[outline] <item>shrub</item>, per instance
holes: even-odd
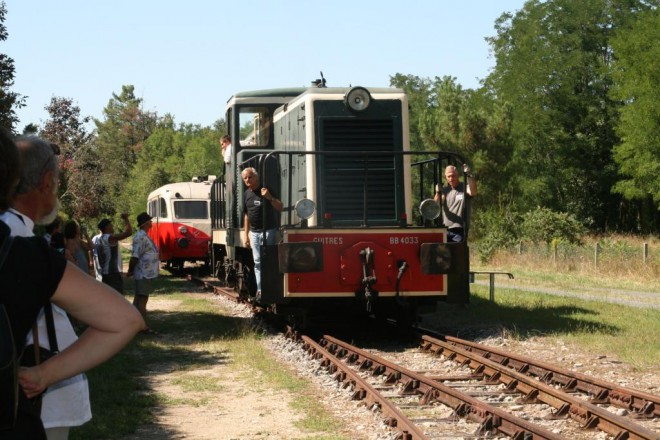
[[[521,238],[528,240],[534,243],[544,242],[549,245],[553,242],[558,242],[562,241],[574,244],[581,244],[581,240],[586,231],[583,225],[571,214],[553,211],[547,208],[538,207],[534,210],[523,214],[520,228]]]

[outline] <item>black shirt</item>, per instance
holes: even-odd
[[[40,310],[49,300],[56,290],[62,278],[67,263],[64,257],[49,245],[40,237],[14,237],[9,253],[0,271],[0,301],[5,307],[11,324],[14,341],[17,352],[21,353],[25,343],[26,337],[37,317]],[[45,435],[39,414],[33,411],[24,394],[20,391],[18,418],[14,431],[0,431],[0,440],[11,439],[45,439]],[[0,220],[0,244],[4,243],[10,232],[9,227]]]
[[[244,193],[244,204],[243,213],[248,215],[248,219],[250,226],[250,230],[255,232],[277,228],[278,226],[275,210],[272,206],[269,201],[261,196],[261,186],[260,186],[254,191],[247,187]],[[266,204],[266,224],[263,223],[263,215],[264,205],[262,204]],[[270,195],[274,198],[278,198],[276,194],[269,189]]]

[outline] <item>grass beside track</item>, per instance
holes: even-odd
[[[93,420],[71,431],[70,440],[120,438],[134,432],[141,425],[155,422],[156,411],[182,404],[204,406],[204,398],[186,396],[177,400],[154,391],[143,377],[165,371],[171,373],[173,383],[196,396],[206,393],[223,393],[215,381],[209,378],[191,380],[185,373],[198,368],[225,363],[249,383],[259,387],[288,390],[294,397],[292,405],[295,411],[307,415],[298,424],[298,428],[310,432],[309,439],[324,440],[344,438],[332,433],[341,431],[341,422],[325,412],[315,399],[311,386],[274,360],[259,342],[261,336],[251,328],[249,319],[225,316],[208,296],[183,294],[192,288],[188,282],[164,276],[157,281],[155,299],[176,302],[171,312],[154,311],[150,316],[155,328],[163,335],[157,338],[139,336],[119,355],[88,373],[92,402]],[[497,329],[519,339],[542,336],[561,339],[597,354],[610,354],[641,369],[647,369],[660,364],[660,310],[639,309],[621,305],[507,289],[498,285],[495,304],[488,300],[488,287],[471,285],[472,303],[465,306],[439,305],[436,318],[447,331],[463,336],[466,332]],[[268,371],[268,375],[258,375],[257,371]]]
[[[558,296],[496,287],[495,302],[489,301],[489,288],[485,286],[471,285],[471,304],[464,306],[441,304],[434,319],[449,331],[454,332],[459,329],[458,336],[481,330],[499,329],[510,337],[525,339],[531,336],[558,337],[583,349],[599,354],[614,354],[618,359],[641,369],[651,368],[660,364],[660,340],[657,336],[660,332],[660,309],[643,309],[605,302]]]
[[[193,379],[185,372],[224,363],[242,378],[256,386],[289,391],[293,397],[292,406],[298,412],[306,415],[297,424],[300,429],[310,432],[310,439],[321,440],[344,439],[332,433],[341,430],[341,422],[325,412],[314,397],[312,387],[273,359],[260,343],[260,333],[250,327],[251,319],[226,316],[209,295],[188,295],[182,292],[190,291],[191,285],[186,281],[164,277],[155,282],[155,298],[176,302],[172,312],[151,312],[149,320],[160,333],[161,337],[146,337],[138,335],[120,354],[88,373],[93,414],[93,419],[82,427],[71,428],[70,440],[119,438],[134,433],[139,426],[155,422],[157,413],[162,412],[163,408],[181,405],[203,406],[208,403],[202,395],[223,392],[213,378],[195,375]],[[163,373],[169,374],[171,383],[185,389],[184,397],[177,399],[155,392],[144,377]],[[258,371],[269,371],[259,375]]]

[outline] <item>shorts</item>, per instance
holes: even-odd
[[[135,279],[135,296],[143,296],[148,298],[150,294],[153,290],[152,286],[151,279]]]

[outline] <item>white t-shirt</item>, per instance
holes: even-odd
[[[231,163],[231,151],[232,147],[231,143],[229,144],[228,144],[224,150],[223,154],[224,162],[228,164]]]

